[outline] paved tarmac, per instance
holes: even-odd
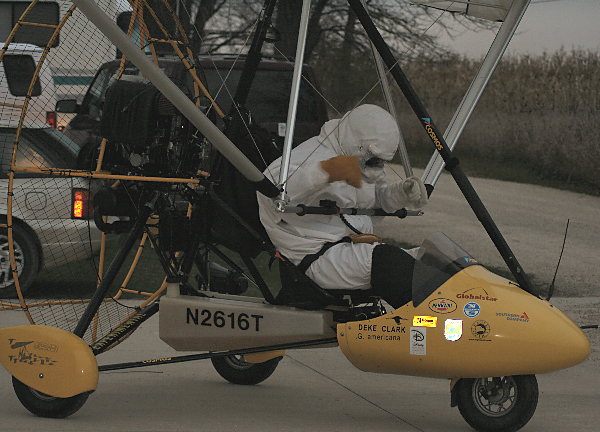
[[[179,431],[242,431],[246,432],[283,431],[340,431],[453,432],[472,430],[461,417],[458,409],[450,407],[449,382],[445,380],[365,373],[355,369],[337,347],[288,351],[272,377],[259,385],[246,387],[229,384],[217,375],[209,361],[205,361],[101,373],[99,385],[82,409],[68,419],[58,420],[38,418],[29,413],[18,401],[12,389],[10,374],[0,367],[0,430],[4,432],[28,431],[99,431],[138,432]],[[600,330],[585,330],[592,343],[592,354],[584,363],[566,370],[538,376],[540,395],[537,411],[531,421],[523,428],[522,432],[597,432],[600,421]],[[98,358],[100,364],[168,357],[177,354],[158,338],[158,319],[155,315],[125,342]],[[581,325],[598,324],[600,320],[600,297],[587,298],[557,298],[552,302]],[[0,314],[0,328],[26,323],[23,312],[5,311]]]
[[[526,273],[539,285],[549,285],[554,275],[561,251],[568,219],[569,227],[563,255],[556,279],[556,293],[563,296],[600,296],[600,224],[597,219],[600,214],[600,197],[596,197],[534,185],[513,183],[489,179],[470,178],[473,185],[494,221]],[[376,233],[385,238],[391,238],[419,246],[430,233],[442,231],[480,262],[498,268],[507,268],[503,260],[453,180],[449,174],[443,173],[434,190],[423,216],[402,219],[386,217]],[[397,179],[399,174],[404,176],[403,167],[390,164],[387,168],[389,182]],[[421,170],[415,170],[416,175],[421,175]]]

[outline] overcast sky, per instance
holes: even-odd
[[[600,0],[533,0],[528,8],[508,48],[508,53],[525,54],[540,54],[544,52],[555,52],[562,46],[566,49],[579,48],[600,51]],[[452,47],[455,51],[472,57],[479,58],[485,54],[495,35],[493,32],[474,33],[470,32],[457,37],[454,41],[444,38],[444,43]]]

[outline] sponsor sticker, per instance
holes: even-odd
[[[490,301],[493,302],[497,301],[497,298],[490,294],[483,288],[478,287],[476,288],[472,288],[465,291],[456,295],[456,298],[466,300]]]
[[[437,317],[425,316],[414,316],[413,321],[413,326],[418,327],[418,326],[423,327],[436,327],[437,325]]]
[[[447,341],[456,341],[460,339],[462,335],[462,320],[448,319],[445,322],[444,335]]]
[[[421,327],[410,327],[410,355],[426,355],[426,332],[427,328]]]
[[[491,330],[489,323],[483,320],[478,320],[473,323],[471,327],[471,332],[474,338],[469,340],[489,340],[488,336]]]
[[[480,313],[481,309],[479,304],[475,302],[470,302],[466,303],[463,309],[464,315],[470,318],[474,318],[477,317]]]
[[[528,323],[530,319],[527,313],[523,312],[522,314],[518,314],[508,313],[497,312],[496,315],[498,317],[502,317],[506,318],[507,321],[514,321],[519,322]]]
[[[443,314],[447,314],[453,312],[457,309],[457,304],[453,300],[441,298],[433,300],[429,302],[429,309],[436,313]]]

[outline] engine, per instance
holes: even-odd
[[[186,177],[195,176],[202,164],[210,157],[210,144],[202,135],[153,85],[140,82],[117,81],[107,90],[103,113],[100,124],[100,135],[108,140],[102,166],[103,170],[107,170],[117,174],[137,175],[153,177]]]

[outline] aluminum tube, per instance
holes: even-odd
[[[251,182],[260,182],[265,180],[264,175],[247,158],[196,106],[131,40],[96,4],[93,0],[73,0],[73,2],[100,31],[132,61],[135,65],[182,114]]]
[[[288,113],[287,122],[281,166],[279,184],[281,193],[279,197],[279,202],[277,207],[281,210],[286,200],[286,187],[285,183],[288,177],[289,171],[290,157],[292,148],[300,86],[302,78],[302,69],[304,58],[309,18],[310,14],[311,0],[303,0],[299,32],[294,68]]]
[[[518,26],[531,0],[515,0],[495,38],[477,74],[471,84],[454,116],[445,132],[444,137],[450,149],[453,150],[458,140],[473,112],[479,100]],[[432,156],[421,178],[425,184],[435,185],[444,167],[444,162],[437,150]]]

